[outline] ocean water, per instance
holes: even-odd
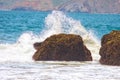
[[[68,12],[54,11],[50,12],[20,11],[0,11],[0,80],[120,80],[120,67],[118,66],[113,66],[101,65],[99,62],[99,58],[100,58],[99,54],[100,42],[102,36],[112,31],[113,30],[120,30],[120,14],[94,14],[82,13],[74,12],[72,13]],[[88,48],[91,52],[93,57],[93,61],[82,62],[76,61],[67,61],[69,62],[63,61],[36,61],[32,60],[32,55],[34,54],[35,50],[33,47],[33,43],[38,42],[40,42],[44,40],[51,35],[56,34],[60,34],[58,33],[62,33],[71,34],[69,33],[77,34],[81,35],[84,41],[84,43]]]

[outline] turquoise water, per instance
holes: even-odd
[[[0,11],[0,43],[12,43],[16,42],[18,38],[19,38],[22,33],[31,31],[35,34],[39,35],[39,34],[45,26],[45,17],[48,17],[46,16],[52,12],[33,12],[25,11],[27,12],[19,11]],[[100,39],[104,34],[108,33],[113,30],[120,30],[120,15],[118,14],[96,14],[80,13],[66,13],[68,12],[64,13],[69,17],[71,17],[76,20],[80,21],[83,26],[88,30],[94,31],[92,32]]]
[[[0,11],[0,43],[12,43],[16,42],[16,41],[21,34],[27,31],[32,31],[36,34],[38,34],[42,29],[43,27],[44,29],[44,19],[47,15],[49,13],[45,12],[23,12],[19,11],[21,12],[7,11]]]
[[[0,11],[0,80],[120,80],[120,67],[118,66],[113,66],[101,65],[99,62],[99,58],[100,40],[103,35],[113,30],[120,30],[120,14],[98,14],[78,13],[73,13],[57,11],[47,12],[35,12],[25,11],[27,12],[21,11]],[[59,34],[57,33],[68,33],[66,34],[72,33],[80,35],[83,39],[84,43],[91,52],[93,59],[93,61],[84,62],[70,61],[66,62],[66,61],[37,61],[32,60],[32,55],[36,52],[34,48],[33,49],[33,44],[36,42],[40,42],[42,41],[51,35],[55,34]]]

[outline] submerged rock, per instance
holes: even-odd
[[[101,57],[100,59],[100,63],[102,64],[111,65],[120,65],[120,31],[112,31],[111,33],[104,35],[101,42],[101,46],[102,46],[99,53]]]
[[[37,50],[33,56],[33,59],[37,61],[40,60],[50,60],[65,61],[91,61],[92,59],[90,51],[89,51],[83,43],[83,42],[82,38],[78,35],[70,34],[57,34],[59,35],[55,35],[51,36],[41,43],[40,44],[38,49],[37,47]]]

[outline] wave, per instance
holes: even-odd
[[[71,34],[76,34],[81,35],[84,41],[84,43],[89,49],[93,54],[93,58],[96,59],[99,57],[97,53],[98,53],[100,46],[99,42],[96,37],[93,33],[91,29],[91,31],[86,29],[85,28],[85,27],[81,25],[80,21],[74,20],[73,18],[69,17],[66,16],[63,12],[59,11],[52,11],[52,13],[48,14],[48,15],[45,19],[45,27],[43,31],[41,31],[39,35],[35,35],[31,32],[27,32],[22,34],[19,38],[16,43],[12,44],[0,44],[0,61],[21,61],[23,62],[28,61],[32,61],[32,55],[34,54],[35,50],[33,47],[33,43],[37,42],[41,42],[42,41],[51,35],[56,34],[62,33]],[[94,54],[95,53],[97,54]]]

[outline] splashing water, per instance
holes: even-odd
[[[46,24],[47,32],[48,30],[53,32],[52,33],[52,34],[67,33],[72,34],[76,34],[85,35],[87,33],[86,29],[82,26],[80,22],[76,20],[74,20],[71,18],[66,16],[63,12],[59,11],[53,11],[51,15],[50,13],[46,18],[45,20]]]
[[[42,41],[51,35],[56,34],[62,33],[71,34],[77,34],[81,36],[82,36],[83,39],[85,44],[90,50],[93,54],[93,58],[98,59],[98,53],[97,55],[100,46],[99,42],[96,38],[91,31],[87,31],[81,24],[80,22],[71,18],[66,16],[63,12],[59,11],[53,11],[52,13],[48,15],[45,19],[45,28],[42,32],[41,31],[39,36],[33,34],[32,32],[24,33],[20,36],[17,42],[13,44],[0,44],[0,61],[24,61],[22,62],[28,61],[32,61],[32,55],[33,55],[35,51],[33,47],[33,43]]]
[[[99,47],[100,49],[100,44],[96,37],[93,33],[92,31],[88,31],[81,25],[80,21],[78,21],[66,16],[63,12],[59,11],[53,11],[52,14],[50,14],[45,18],[46,28],[43,33],[44,33],[45,37],[47,36],[48,38],[50,35],[62,33],[71,34],[76,34],[81,36],[82,37],[85,44],[89,49],[92,53],[98,53]],[[96,54],[93,55],[96,60],[99,56]]]

